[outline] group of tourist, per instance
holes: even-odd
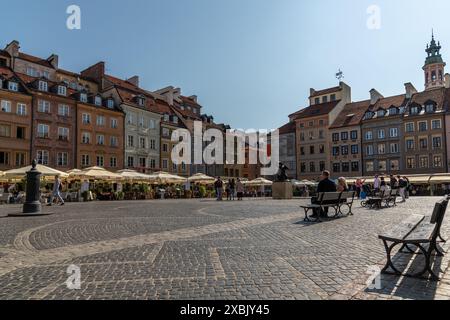
[[[216,201],[223,201],[223,197],[224,185],[225,189],[226,196],[228,201],[232,201],[236,200],[236,196],[238,201],[242,201],[244,194],[244,186],[242,182],[239,177],[237,180],[233,179],[229,179],[226,184],[219,176],[216,180],[214,186],[216,193]]]

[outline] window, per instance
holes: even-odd
[[[323,130],[319,130],[319,139],[324,139],[324,131]]]
[[[343,163],[342,164],[342,172],[350,172],[350,164],[347,162]]]
[[[419,161],[419,168],[428,168],[429,166],[429,160],[428,156],[420,156]]]
[[[351,140],[357,140],[358,138],[358,131],[355,130],[350,132]]]
[[[320,171],[324,171],[325,169],[325,162],[324,161],[320,161],[319,164],[319,169]]]
[[[63,167],[67,167],[68,165],[68,153],[66,152],[58,152],[57,155],[57,166]]]
[[[359,162],[355,161],[356,162],[352,162],[351,165],[351,171],[354,172],[358,172],[359,170]]]
[[[16,129],[16,138],[19,139],[25,139],[26,137],[26,129],[25,127],[21,127],[19,125]]]
[[[168,169],[168,160],[167,159],[163,159],[162,162],[162,168],[164,169]]]
[[[411,133],[414,132],[415,128],[414,130],[414,123],[412,122],[408,122],[410,123],[406,123],[405,126],[405,130],[407,133]]]
[[[323,120],[319,120],[319,126],[324,126],[325,125],[325,121]]]
[[[426,121],[422,121],[418,123],[419,128],[419,132],[422,132],[427,131],[428,127],[427,129],[427,123]]]
[[[379,117],[384,117],[385,113],[385,111],[384,110],[380,110],[376,112],[378,118]]]
[[[47,79],[51,78],[50,77],[50,75],[48,71],[43,71],[43,77]]]
[[[101,106],[102,104],[102,98],[99,96],[95,96],[94,100],[94,104],[97,106]]]
[[[114,136],[111,136],[110,139],[110,146],[113,147],[118,147],[118,138]]]
[[[414,150],[415,148],[415,143],[414,139],[406,139],[406,149],[409,150]]]
[[[172,118],[174,124],[178,124],[178,117],[177,116],[173,116],[173,120]]]
[[[41,138],[45,138],[43,139],[49,138],[49,126],[45,124],[38,124],[38,137]]]
[[[378,144],[378,154],[380,155],[384,155],[386,152],[386,145],[384,144]]]
[[[336,95],[335,94],[331,94],[330,98],[332,102],[336,101]]]
[[[127,166],[133,168],[134,166],[134,157],[130,156],[128,156],[127,161]]]
[[[139,137],[139,148],[145,149],[146,147],[147,142],[145,137]]]
[[[140,157],[139,160],[139,166],[142,168],[146,168],[147,166],[147,159],[144,157]]]
[[[25,161],[26,163],[25,157],[26,159],[26,154],[24,153],[16,153],[16,159],[15,164],[16,162],[16,167],[21,167],[25,166]]]
[[[363,121],[364,120],[368,120],[372,118],[373,117],[373,113],[372,112],[368,112],[366,113],[365,113]]]
[[[48,83],[45,81],[39,81],[38,86],[39,91],[43,91],[47,92],[48,90]]]
[[[27,67],[26,70],[26,74],[29,76],[35,77],[37,76],[37,72],[35,68],[31,67]]]
[[[318,98],[315,98],[315,104],[320,104],[320,98],[316,97]]]
[[[389,110],[389,114],[390,116],[395,115],[399,114],[398,113],[398,109],[396,108],[390,108]]]
[[[49,165],[49,152],[46,150],[38,150],[37,153],[37,160],[38,164],[47,165]]]
[[[23,103],[18,103],[17,106],[17,115],[22,116],[26,116],[27,114],[27,105]]]
[[[111,109],[114,108],[115,104],[113,99],[108,99],[107,102],[107,107]]]
[[[442,167],[442,157],[440,156],[433,156],[433,166],[437,168],[438,168]]]
[[[419,113],[420,112],[420,108],[417,106],[412,106],[410,110],[410,114],[415,115]]]
[[[96,139],[97,141],[97,145],[104,145],[105,141],[105,136],[103,135],[97,135]]]
[[[134,147],[134,136],[130,135],[128,135],[127,140],[127,146],[130,147]]]
[[[156,140],[152,139],[150,141],[150,149],[155,150],[156,150]]]
[[[431,124],[433,130],[440,129],[442,128],[441,120],[433,120],[432,119]]]
[[[340,138],[339,133],[333,133],[332,137],[332,141],[334,142],[338,142]]]
[[[425,107],[425,109],[427,113],[431,113],[435,112],[435,106],[432,104],[427,104]]]
[[[64,127],[58,127],[58,140],[63,141],[68,141],[69,137],[69,129]]]
[[[342,132],[341,135],[341,140],[344,141],[348,140],[348,132]]]
[[[82,144],[90,144],[90,140],[91,136],[90,133],[86,132],[83,132],[82,135]]]
[[[106,121],[104,116],[97,116],[96,121],[97,126],[105,126],[105,123]]]
[[[398,128],[390,128],[389,130],[389,134],[391,138],[395,138],[399,136],[399,132]]]
[[[315,163],[314,162],[310,162],[310,172],[313,173],[316,171],[315,167]]]
[[[82,116],[82,123],[86,125],[91,123],[91,115],[86,113],[83,113]]]
[[[420,149],[428,149],[428,138],[419,138],[419,145]]]
[[[369,172],[373,172],[374,170],[374,162],[370,161],[368,162],[366,162],[366,171]]]
[[[374,154],[374,150],[373,145],[368,145],[366,148],[366,152],[368,156],[372,156]]]
[[[115,157],[111,157],[110,160],[110,167],[114,168],[117,167],[117,158]]]
[[[170,130],[167,128],[163,128],[162,131],[162,135],[165,137],[170,137]]]
[[[322,102],[325,103],[329,102],[328,101],[328,96],[323,96],[322,98]]]
[[[69,106],[64,104],[60,104],[59,106],[58,104],[58,115],[64,117],[68,117],[69,115]]]
[[[66,96],[67,92],[67,88],[64,86],[58,86],[58,95]]]
[[[373,132],[371,131],[367,131],[365,135],[365,139],[368,140],[372,140],[373,138]]]
[[[8,90],[17,92],[18,90],[19,92],[19,87],[17,82],[9,81],[8,84]]]
[[[118,128],[118,120],[114,118],[112,118],[111,121],[111,128],[115,129]]]
[[[344,145],[346,146],[342,146],[341,149],[341,154],[344,155],[348,155],[349,151],[349,149],[348,145]]]
[[[399,153],[399,144],[397,143],[391,143],[390,146],[390,152],[391,154],[395,154]]]
[[[3,112],[7,112],[7,113],[11,112],[11,102],[6,100],[2,100],[1,103],[1,111]]]
[[[385,131],[384,129],[380,129],[379,131],[378,129],[378,139],[384,139],[385,137]]]
[[[415,167],[415,158],[409,157],[406,159],[406,163],[407,169],[414,169]]]
[[[351,148],[351,154],[354,155],[359,154],[359,145],[352,145]]]
[[[9,154],[8,152],[0,151],[0,165],[9,165]]]
[[[162,148],[163,150],[163,152],[168,152],[168,144],[163,144]]]
[[[300,169],[301,173],[305,173],[306,171],[306,163],[302,162],[300,165]]]
[[[391,170],[396,171],[400,170],[399,169],[399,160],[391,160],[390,162],[390,166]]]
[[[8,125],[0,124],[0,137],[11,137],[11,129],[10,125]]]
[[[442,146],[442,139],[439,135],[439,137],[433,137],[432,140],[433,149],[440,149]]]
[[[152,169],[156,168],[156,160],[154,159],[150,159],[150,168]]]
[[[384,161],[379,161],[378,163],[378,167],[380,171],[386,171],[387,167],[387,161],[382,160]]]
[[[155,127],[155,121],[154,119],[150,119],[149,122],[149,129],[153,129],[151,130],[155,129],[156,125]]]
[[[310,155],[315,154],[315,147],[314,146],[310,146],[310,154],[312,154]]]
[[[104,165],[104,157],[102,156],[97,156],[96,159],[96,165],[100,167],[103,167]]]
[[[86,103],[88,99],[87,98],[87,94],[85,93],[80,93],[80,102]]]
[[[333,146],[332,151],[333,156],[339,156],[340,152],[340,147],[334,147]]]
[[[145,99],[142,97],[138,97],[137,101],[138,99],[138,105],[140,106],[144,106],[145,102]]]
[[[135,123],[135,118],[134,114],[130,113],[128,114],[127,115],[127,124],[132,125]]]
[[[340,172],[341,168],[341,167],[340,163],[333,163],[333,172],[338,173]]]
[[[144,118],[141,114],[141,116],[139,116],[139,125],[142,129],[144,126]]]
[[[314,125],[314,121],[310,121],[309,123],[309,127],[313,127]]]
[[[85,167],[90,166],[90,156],[86,154],[81,156],[81,166]]]
[[[50,113],[50,102],[43,100],[39,100],[38,103],[38,112],[45,113]]]

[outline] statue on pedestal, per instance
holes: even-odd
[[[279,169],[276,178],[276,182],[287,182],[289,179],[286,173],[287,169],[288,171],[289,169],[287,166],[280,162],[279,165]]]

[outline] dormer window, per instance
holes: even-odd
[[[170,116],[168,114],[164,114],[164,120],[165,122],[169,122],[170,120]]]
[[[384,110],[380,110],[378,111],[377,112],[377,117],[383,117],[385,115],[385,111]]]
[[[373,116],[372,112],[367,112],[364,117],[364,120],[367,120],[372,118]]]
[[[185,107],[184,106],[180,106],[180,108],[183,112],[185,109]]]
[[[112,99],[108,99],[107,102],[107,107],[112,109],[113,107],[114,109],[114,100]]]
[[[94,104],[97,106],[101,106],[102,104],[102,98],[99,96],[95,96],[94,100]]]
[[[193,110],[194,114],[197,114],[198,111],[197,108],[194,108]]]
[[[87,94],[85,93],[80,93],[80,102],[86,103],[87,101]]]
[[[15,91],[17,92],[19,88],[18,83],[13,81],[9,81],[8,85],[8,89],[11,91]]]
[[[65,96],[67,95],[67,88],[64,86],[60,86],[62,85],[58,86],[58,95]]]
[[[178,124],[178,117],[177,116],[173,116],[173,123]]]
[[[145,104],[145,98],[142,96],[138,96],[137,99],[137,104],[140,106],[144,106]]]
[[[48,83],[45,81],[40,80],[38,84],[38,88],[40,92],[41,91],[47,92],[48,90]]]
[[[410,114],[414,115],[419,114],[420,110],[421,109],[417,106],[412,106],[410,110]]]
[[[427,103],[429,104],[426,104],[425,108],[427,113],[434,113],[435,111],[435,105],[431,103]]]
[[[391,107],[389,110],[389,115],[397,115],[398,113],[398,109],[394,107]]]

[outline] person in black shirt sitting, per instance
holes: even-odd
[[[320,176],[321,181],[319,182],[317,191],[318,195],[320,193],[337,192],[337,188],[336,183],[329,179],[330,175],[330,171],[323,171],[321,177]],[[322,215],[326,217],[328,214],[328,208],[324,208],[324,212],[321,212]],[[317,198],[311,200],[313,204],[320,204]],[[317,216],[317,212],[315,212],[313,216]]]

